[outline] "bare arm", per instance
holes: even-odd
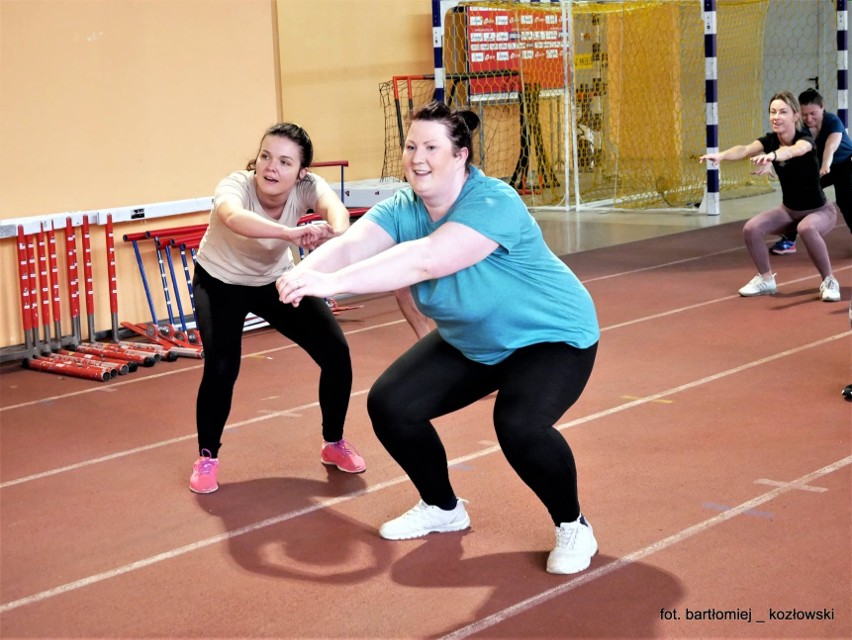
[[[335,235],[339,235],[346,231],[350,225],[350,219],[349,212],[336,193],[329,191],[319,198],[317,202],[316,211],[332,228]]]
[[[220,201],[215,210],[219,218],[228,229],[240,235],[253,238],[271,238],[292,242],[299,245],[303,245],[326,233],[323,229],[309,225],[301,227],[287,227],[263,218],[256,214],[243,208],[242,203],[236,198],[227,197]]]
[[[404,287],[394,291],[395,298],[404,317],[415,333],[418,339],[425,337],[433,328],[432,323],[429,318],[422,313],[417,307],[412,294],[410,287]]]
[[[771,173],[772,164],[773,160],[786,161],[796,157],[804,155],[809,152],[813,148],[811,143],[801,138],[792,145],[786,146],[783,145],[776,150],[769,153],[761,153],[751,157],[751,161],[758,169],[752,172],[755,175],[762,175]]]
[[[842,135],[839,131],[829,134],[829,135],[826,141],[825,148],[823,152],[822,163],[820,171],[821,176],[829,174],[834,155],[842,140]]]
[[[779,161],[786,161],[796,157],[802,156],[812,151],[813,145],[805,139],[800,139],[792,145],[786,146],[781,146],[775,153],[775,158]],[[772,156],[772,153],[766,155]]]
[[[738,160],[757,155],[763,151],[763,145],[756,140],[747,145],[738,145],[717,153],[706,154],[700,157],[698,161],[708,161],[718,163],[724,160]]]
[[[718,153],[703,155],[699,160],[706,160],[718,163],[724,160],[738,160],[749,157],[752,163],[760,167],[770,165],[774,161],[786,161],[796,157],[804,155],[812,149],[812,144],[801,138],[792,145],[781,146],[775,151],[764,153],[762,144],[756,140],[748,145],[739,145]],[[764,170],[756,173],[766,173]]]
[[[498,247],[497,243],[469,227],[458,223],[448,222],[431,235],[420,239],[393,245],[372,255],[331,271],[316,271],[308,260],[295,269],[284,274],[277,283],[282,302],[292,302],[296,305],[303,296],[329,297],[343,292],[356,294],[392,291],[421,281],[443,277],[466,268],[484,259]],[[320,249],[331,248],[347,237],[348,233],[342,237],[326,244]],[[332,262],[324,262],[321,255],[317,264],[324,269]],[[354,232],[363,222],[359,221],[351,228]]]
[[[353,263],[370,257],[393,246],[395,242],[388,233],[377,224],[369,220],[361,219],[349,227],[345,234],[330,240],[312,252],[296,266],[298,270],[308,269],[320,272],[334,272]]]

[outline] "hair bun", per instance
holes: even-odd
[[[468,110],[459,110],[459,115],[465,123],[470,131],[471,133],[478,127],[480,123],[480,119],[477,114],[472,111]]]

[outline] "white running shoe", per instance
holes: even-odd
[[[403,540],[421,537],[433,532],[450,532],[463,530],[470,526],[470,519],[464,506],[465,500],[459,499],[456,506],[453,510],[448,511],[435,506],[428,505],[420,499],[417,505],[398,518],[388,521],[379,528],[380,537],[390,540]]]
[[[547,572],[557,574],[571,574],[579,572],[589,567],[592,557],[597,553],[598,547],[591,525],[581,514],[576,522],[562,523],[555,529],[556,535],[556,545],[549,555],[546,567]]]
[[[819,295],[821,300],[827,302],[835,302],[840,301],[840,287],[838,281],[832,276],[828,276],[821,284],[819,290]]]
[[[743,287],[739,289],[739,295],[745,297],[750,297],[764,295],[771,295],[776,293],[777,289],[775,281],[774,274],[768,278],[764,278],[762,275],[758,274],[747,284]]]

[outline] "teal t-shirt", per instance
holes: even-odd
[[[398,243],[426,237],[448,222],[464,224],[499,244],[498,248],[482,261],[456,273],[412,285],[413,296],[419,309],[435,321],[441,337],[472,360],[488,364],[499,363],[517,349],[537,343],[560,342],[585,349],[598,341],[600,334],[593,301],[587,290],[573,273],[546,245],[539,227],[516,192],[503,181],[485,176],[477,167],[471,167],[470,174],[457,200],[442,219],[432,222],[421,200],[408,188],[377,204],[364,217],[378,224]]]

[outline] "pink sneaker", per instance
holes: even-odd
[[[323,464],[335,466],[342,471],[349,473],[361,473],[366,469],[365,461],[347,441],[343,439],[335,443],[324,442],[321,453],[321,460]]]
[[[217,480],[218,468],[218,459],[211,458],[209,450],[203,449],[199,458],[193,466],[193,472],[190,479],[190,490],[195,493],[206,494],[214,492],[219,488]]]

